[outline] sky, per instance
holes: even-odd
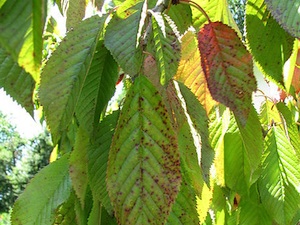
[[[31,117],[29,113],[14,101],[13,101],[11,97],[7,96],[4,90],[1,87],[0,92],[0,110],[3,114],[7,116],[8,121],[13,125],[16,126],[16,130],[19,132],[22,137],[27,138],[32,138],[37,135],[43,131],[43,127],[42,126],[38,121],[38,119],[36,121]],[[36,116],[34,117],[38,118],[36,114]]]

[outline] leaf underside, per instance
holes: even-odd
[[[253,74],[253,68],[251,55],[247,51],[245,47],[233,29],[219,22],[214,22],[204,26],[198,33],[198,45],[201,56],[201,61],[210,92],[213,98],[230,108],[243,122],[245,125],[250,109],[252,92],[256,90],[256,81]]]
[[[135,81],[126,98],[113,139],[109,157],[107,175],[107,189],[114,208],[116,216],[120,224],[164,224],[178,193],[181,180],[180,169],[180,165],[177,140],[166,108],[158,92],[146,77],[140,75]]]

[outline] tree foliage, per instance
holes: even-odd
[[[13,225],[52,224],[285,224],[296,224],[300,219],[300,195],[299,76],[299,26],[300,18],[297,12],[299,0],[288,1],[270,0],[247,0],[244,21],[238,13],[233,17],[231,11],[240,2],[223,0],[158,0],[66,1],[31,1],[28,5],[16,0],[0,1],[0,85],[31,114],[34,108],[41,106],[55,146],[51,159],[55,161],[43,169],[35,176],[14,205],[11,220]],[[60,42],[51,12],[55,3],[66,20],[65,28],[67,32]],[[281,95],[276,99],[260,90],[259,76],[276,86]],[[116,85],[122,80],[126,95],[115,110],[109,107],[116,91]],[[255,91],[264,97],[259,106],[252,106],[255,101],[252,97]],[[253,65],[261,71],[255,75]],[[240,29],[244,29],[246,35],[242,36]]]

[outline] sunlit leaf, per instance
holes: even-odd
[[[246,8],[246,31],[247,43],[252,54],[256,62],[258,62],[259,68],[264,72],[265,76],[283,86],[283,66],[292,53],[294,39],[288,33],[283,30],[273,18],[264,3],[264,0],[248,0]]]
[[[12,215],[12,224],[19,225],[52,225],[54,219],[54,215],[55,209],[68,199],[70,193],[71,185],[71,181],[69,176],[68,165],[68,155],[66,154],[61,158],[52,163],[41,170],[31,181],[26,188],[24,192],[20,195],[18,199],[14,205]]]
[[[43,42],[42,37],[47,16],[47,3],[43,0],[21,1],[15,0],[11,0],[4,3],[0,10],[0,41],[1,47],[6,49],[15,61],[18,62],[19,66],[25,69],[25,71],[31,74],[36,81],[38,78],[42,57]]]
[[[256,81],[253,74],[253,68],[251,55],[247,51],[245,47],[233,29],[219,22],[216,22],[205,25],[198,34],[198,40],[203,70],[208,84],[208,87],[213,98],[230,108],[241,120],[245,125],[250,110],[251,102],[252,92],[256,90]]]
[[[299,163],[295,161],[296,157],[293,155],[291,147],[284,135],[283,131],[275,126],[273,126],[266,137],[265,145],[265,149],[263,161],[263,168],[262,175],[259,181],[259,189],[261,196],[261,201],[272,218],[279,224],[289,224],[293,219],[299,209],[300,205],[299,187],[297,185],[298,192],[295,188],[295,184],[299,185]]]
[[[272,15],[285,30],[295,37],[299,38],[300,36],[300,32],[299,28],[300,18],[299,12],[300,2],[299,0],[284,1],[276,0],[265,0],[266,4]]]
[[[33,115],[33,95],[35,83],[31,75],[25,72],[12,58],[3,48],[0,48],[0,87],[3,87],[7,94],[9,94],[15,100],[23,107],[27,110],[27,112]]]
[[[50,128],[54,143],[57,143],[61,135],[66,129],[71,122],[80,93],[87,75],[89,71],[98,40],[100,34],[102,30],[104,19],[97,16],[85,20],[72,30],[67,35],[47,63],[43,71],[41,78],[41,84],[39,93],[41,102],[44,108],[47,122]]]
[[[172,5],[168,11],[168,13],[167,13],[174,22],[178,30],[181,34],[185,33],[186,30],[191,26],[192,22],[192,15],[190,6],[182,4],[177,4],[179,5]]]
[[[85,12],[86,0],[69,0],[68,2],[68,6],[66,16],[66,26],[67,30],[70,30],[77,26],[84,17],[85,16]]]
[[[179,190],[181,180],[177,139],[170,120],[168,112],[158,92],[146,77],[140,75],[135,81],[128,93],[125,101],[113,139],[112,145],[109,156],[107,175],[107,187],[109,195],[115,210],[115,214],[120,224],[153,224],[158,223],[162,224],[167,218]]]
[[[207,114],[216,102],[212,98],[210,93],[208,89],[204,74],[200,63],[201,61],[199,52],[197,48],[197,43],[196,39],[195,34],[189,31],[181,38],[181,57],[177,72],[175,76],[175,79],[185,84],[194,94],[206,110]]]
[[[105,43],[106,47],[110,50],[112,54],[115,59],[125,72],[131,75],[136,75],[139,71],[141,67],[142,63],[142,50],[140,44],[140,38],[142,34],[142,29],[144,25],[144,21],[146,16],[146,9],[147,4],[142,2],[139,0],[130,0],[123,3],[117,10],[115,15],[113,16],[106,29],[105,38]]]

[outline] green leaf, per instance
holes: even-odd
[[[132,76],[136,75],[139,71],[142,65],[142,50],[140,44],[140,39],[146,16],[147,2],[148,1],[142,2],[139,0],[129,0],[124,2],[121,6],[119,6],[115,14],[109,23],[106,29],[105,38],[105,43],[106,47],[110,50],[113,56],[118,63],[122,68],[124,72]]]
[[[42,57],[43,42],[42,37],[47,16],[47,5],[44,0],[35,0],[27,1],[9,0],[11,1],[6,1],[0,10],[0,43],[1,47],[6,49],[15,61],[18,62],[19,66],[25,69],[25,71],[31,74],[36,81],[38,78]]]
[[[239,30],[232,16],[228,5],[228,1],[226,0],[196,0],[195,2],[199,4],[209,16],[211,21],[219,21],[232,27],[238,32],[239,32]],[[193,18],[193,24],[195,28],[197,31],[204,26],[204,24],[208,22],[206,17],[204,16],[202,12],[195,7],[191,7]]]
[[[88,219],[88,225],[117,225],[116,219],[108,213],[98,200],[94,200],[93,203],[93,207],[91,211],[90,215]]]
[[[265,0],[265,2],[272,15],[283,28],[284,29],[292,35],[297,38],[299,38],[300,36],[299,26],[300,18],[299,12],[298,10],[300,5],[300,1],[298,0],[287,1],[273,0]]]
[[[300,207],[299,184],[299,163],[296,157],[294,156],[292,148],[287,140],[283,131],[275,126],[271,128],[266,137],[265,144],[265,150],[264,154],[262,175],[259,181],[259,189],[261,197],[261,201],[272,218],[279,224],[290,224]],[[296,185],[297,189],[294,188]]]
[[[165,86],[171,78],[175,75],[177,70],[180,58],[180,50],[181,52],[180,43],[178,37],[179,35],[177,31],[173,21],[163,13],[150,11],[152,15],[152,24],[153,34],[152,38],[154,42],[153,50],[152,48],[151,51],[154,52],[159,72],[160,72],[160,83]]]
[[[98,129],[95,130],[95,134],[91,142],[91,146],[88,150],[88,167],[89,183],[94,197],[94,201],[99,200],[105,208],[109,214],[113,215],[113,209],[111,205],[110,201],[106,187],[106,175],[108,156],[114,132],[114,129],[117,124],[119,114],[118,110],[112,114],[104,118],[98,126]]]
[[[39,93],[41,102],[44,108],[47,122],[50,128],[54,144],[56,144],[62,134],[71,122],[82,87],[89,71],[100,33],[102,32],[104,18],[100,18],[97,16],[85,20],[72,30],[67,35],[47,63],[42,73],[40,91]]]
[[[68,3],[67,13],[66,20],[66,26],[68,31],[72,29],[77,26],[84,17],[85,16],[85,12],[86,0],[69,0]]]
[[[89,145],[89,137],[85,130],[80,127],[79,128],[76,137],[73,151],[71,153],[69,163],[70,164],[69,169],[70,175],[72,182],[72,184],[76,194],[78,197],[82,206],[83,208],[85,204],[85,197],[88,183],[87,170],[87,160],[88,162],[87,156],[87,152]]]
[[[260,175],[260,170],[262,153],[263,149],[263,137],[261,125],[258,118],[257,114],[253,106],[251,105],[248,119],[245,127],[240,120],[235,116],[236,121],[240,132],[244,147],[244,170],[246,181],[249,187],[257,180]]]
[[[15,203],[13,209],[11,218],[12,224],[17,225],[52,225],[54,218],[54,213],[56,208],[60,205],[67,200],[70,194],[71,185],[71,181],[69,175],[68,166],[68,155],[66,154],[61,158],[42,169],[31,181]]]
[[[204,28],[199,31],[198,36],[198,41],[201,58],[202,67],[208,84],[208,87],[213,98],[231,109],[240,119],[245,125],[251,106],[251,102],[252,92],[256,90],[256,81],[253,74],[253,68],[251,55],[248,52],[234,30],[226,25],[219,22],[216,22],[205,25]]]
[[[55,216],[55,220],[53,224],[54,225],[65,225],[76,224],[76,216],[74,208],[74,204],[75,200],[76,197],[74,192],[71,192],[71,193],[67,201],[65,201],[62,205],[57,208]]]
[[[247,43],[252,54],[255,60],[258,64],[260,69],[264,72],[265,76],[274,81],[279,85],[283,87],[284,86],[283,79],[283,67],[285,62],[287,61],[291,54],[293,49],[293,44],[294,38],[284,31],[272,17],[267,9],[266,5],[264,4],[264,0],[248,0],[246,8],[246,33]]]
[[[99,41],[95,53],[94,57],[92,61],[90,69],[86,77],[83,88],[78,101],[75,112],[79,122],[80,126],[84,128],[88,133],[93,133],[95,128],[99,123],[101,113],[114,93],[115,91],[115,85],[118,78],[118,66],[108,51],[103,44],[103,41]]]
[[[189,175],[185,174],[183,176],[183,180],[177,197],[167,221],[166,225],[182,224],[187,225],[194,225],[199,224],[199,220],[198,215],[196,208],[196,202],[195,191],[194,191],[192,186],[188,185],[190,183],[187,178],[184,177]]]
[[[35,82],[30,74],[26,73],[12,58],[4,49],[0,48],[0,87],[3,87],[7,94],[9,94],[15,100],[23,107],[27,110],[27,112],[33,115],[33,101],[32,99],[34,90]]]
[[[192,24],[192,15],[190,6],[182,4],[177,4],[179,5],[172,5],[168,11],[167,13],[168,15],[175,24],[180,34],[184,34]]]
[[[120,224],[162,224],[165,222],[177,195],[181,181],[180,168],[180,161],[179,157],[177,139],[172,126],[167,109],[158,92],[145,76],[139,76],[135,81],[128,93],[125,101],[113,139],[112,145],[109,156],[107,175],[107,186],[110,198],[114,207],[116,216]]]
[[[245,179],[244,166],[244,150],[242,140],[240,135],[239,132],[229,132],[225,134],[224,139],[224,168],[225,182],[226,186],[235,191],[241,194],[242,193],[247,191],[247,187]]]
[[[189,115],[196,130],[200,135],[201,141],[201,166],[203,178],[206,183],[209,183],[209,172],[213,163],[214,156],[214,152],[211,146],[209,138],[208,123],[208,118],[206,114],[206,112],[202,106],[195,97],[193,93],[184,85],[179,83],[179,85],[181,93],[185,100],[186,104],[186,109]]]

